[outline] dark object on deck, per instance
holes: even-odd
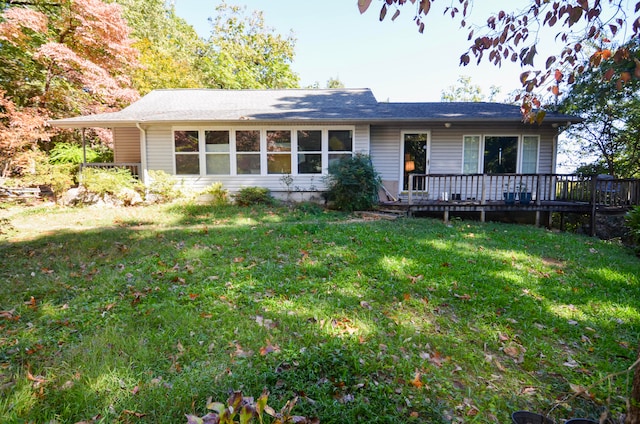
[[[565,424],[599,424],[599,422],[597,421],[592,420],[583,418],[575,418],[573,419],[567,420]]]
[[[515,424],[555,424],[555,421],[549,418],[539,414],[527,411],[517,411],[512,414],[512,419]]]

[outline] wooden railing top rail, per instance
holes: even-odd
[[[410,174],[408,192],[409,205],[417,200],[424,201],[474,201],[482,204],[503,200],[508,203],[512,198],[527,199],[539,205],[543,201],[581,202],[599,206],[631,206],[640,204],[640,179],[628,178],[614,178],[602,176],[587,176],[576,174],[550,173],[530,174],[507,173],[509,174]]]

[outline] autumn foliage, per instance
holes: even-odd
[[[32,6],[18,5],[6,7],[0,16],[0,42],[3,52],[0,62],[0,80],[2,91],[0,130],[0,149],[3,153],[2,174],[20,173],[24,160],[24,152],[35,149],[38,144],[49,140],[57,133],[46,125],[46,120],[80,114],[98,113],[117,110],[137,99],[139,94],[131,87],[130,73],[137,65],[137,51],[131,47],[130,30],[121,15],[121,7],[116,4],[108,4],[100,0],[68,0],[53,6]]]

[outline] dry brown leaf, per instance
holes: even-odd
[[[421,373],[418,371],[417,370],[414,377],[410,382],[411,385],[417,388],[421,388],[424,387],[424,383],[421,380]]]
[[[588,392],[587,388],[586,388],[582,386],[570,383],[570,387],[573,393],[586,399],[591,400],[593,399],[593,395]]]
[[[266,339],[266,346],[260,348],[260,355],[264,356],[270,353],[277,352],[281,351],[280,350],[280,346],[271,344],[270,340]]]

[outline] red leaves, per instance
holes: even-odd
[[[387,13],[387,6],[388,5],[384,4],[383,5],[380,12],[379,19],[381,21],[383,21]]]
[[[358,0],[358,7],[359,11],[361,14],[365,13],[371,4],[372,0]]]
[[[420,2],[419,9],[419,13],[426,15],[429,13],[431,6],[431,0],[421,0]]]

